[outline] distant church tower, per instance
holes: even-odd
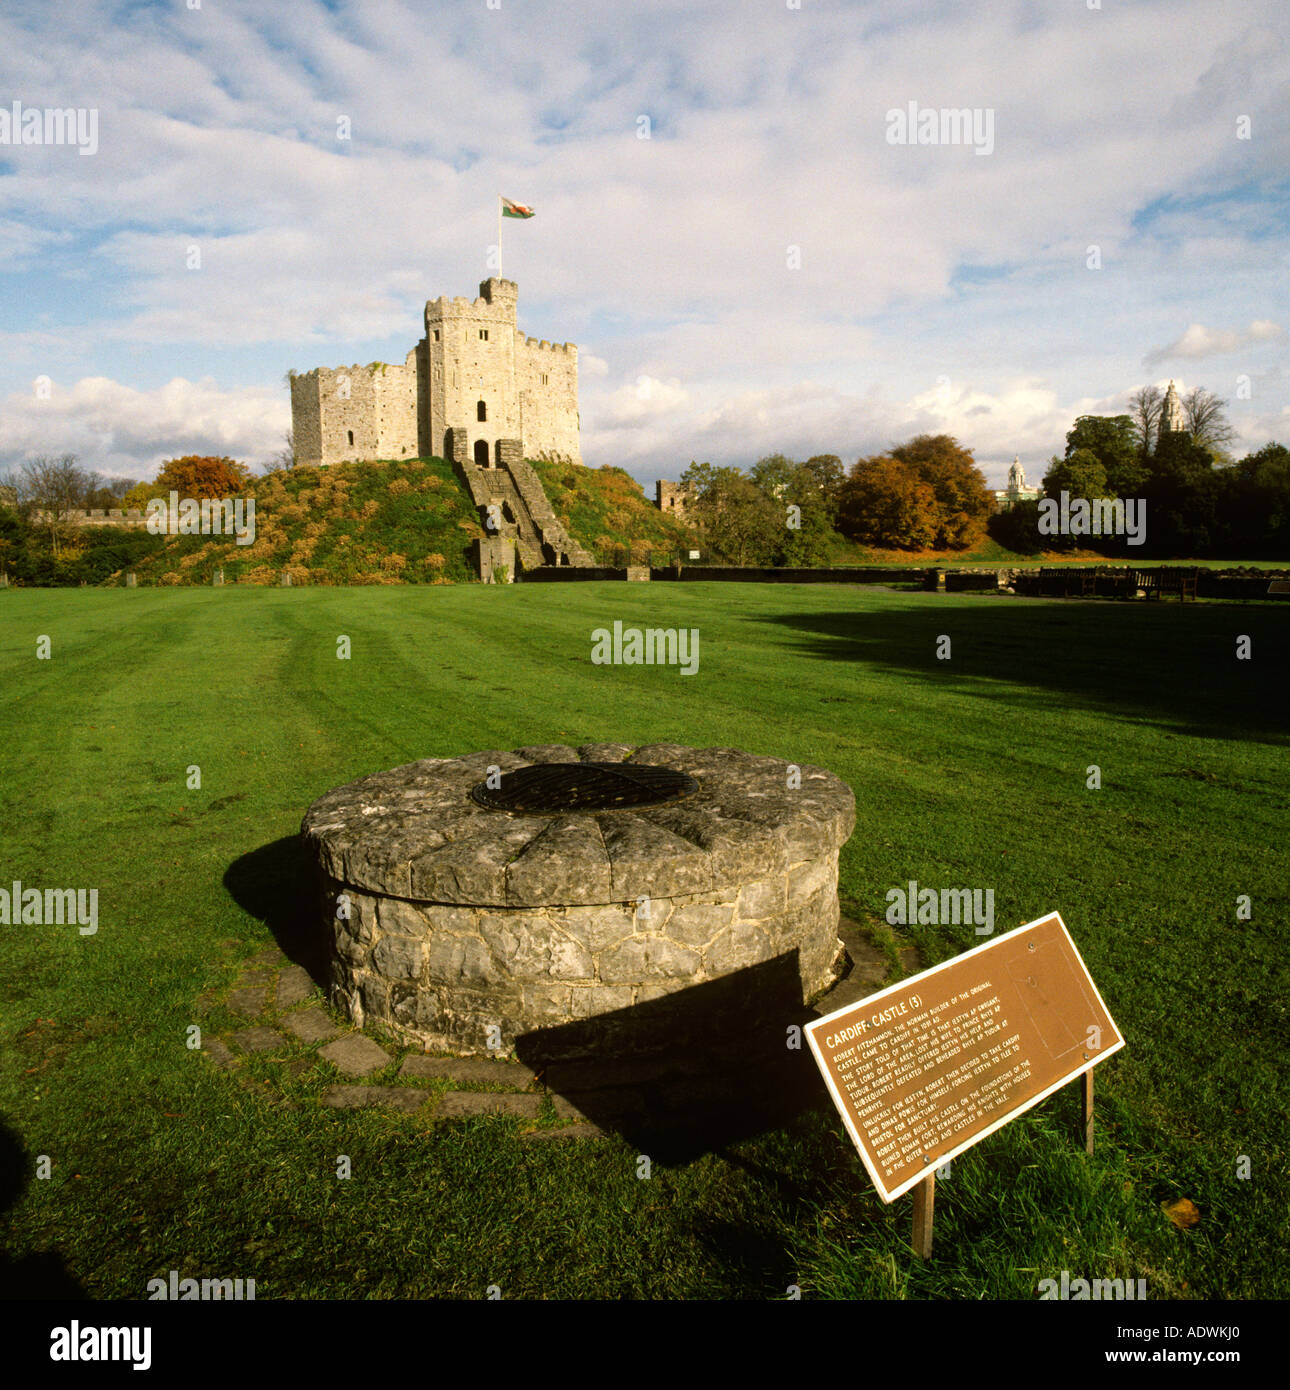
[[[1173,381],[1171,380],[1162,404],[1159,426],[1159,435],[1161,439],[1167,434],[1175,434],[1188,433],[1184,413]]]

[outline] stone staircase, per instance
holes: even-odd
[[[555,557],[547,563],[563,564],[577,567],[591,567],[595,562],[593,558],[567,531],[557,517],[546,496],[536,472],[517,450],[511,458],[504,446],[502,453],[502,464],[508,473],[525,511],[545,553],[549,552]]]
[[[523,459],[519,441],[501,440],[501,467],[482,468],[467,457],[464,439],[458,448],[454,439],[452,466],[479,511],[481,524],[490,536],[514,541],[520,568],[529,570],[548,565],[586,567],[594,565],[593,557],[567,532],[552,509],[534,469]]]

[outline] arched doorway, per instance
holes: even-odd
[[[477,466],[484,468],[490,467],[490,452],[488,443],[483,440],[477,440],[474,445],[474,460]]]

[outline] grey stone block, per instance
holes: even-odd
[[[319,1097],[322,1104],[331,1108],[344,1109],[353,1109],[377,1106],[411,1113],[433,1099],[423,1090],[402,1087],[347,1085],[331,1085]]]
[[[740,890],[737,901],[736,916],[739,920],[760,920],[785,911],[786,902],[786,885],[784,877],[777,877],[746,884]]]
[[[282,1021],[285,1025],[298,1039],[307,1044],[322,1041],[336,1037],[341,1031],[320,1008],[312,1008],[287,1015]]]
[[[506,1086],[518,1090],[528,1087],[536,1079],[533,1070],[518,1062],[480,1058],[443,1058],[412,1054],[404,1060],[399,1073],[400,1077],[423,1079],[447,1079],[458,1084],[489,1084]]]
[[[720,934],[707,949],[704,954],[705,966],[710,976],[720,976],[755,964],[770,957],[770,947],[767,934],[757,926],[745,923],[739,923]]]
[[[202,1050],[216,1067],[227,1070],[235,1064],[235,1056],[225,1043],[217,1038],[212,1038],[204,1042]]]
[[[633,1002],[633,988],[629,985],[601,985],[581,986],[575,985],[570,988],[569,1015],[576,1019],[592,1017],[630,1007]]]
[[[336,1041],[319,1050],[319,1056],[349,1075],[364,1076],[388,1066],[392,1059],[386,1051],[370,1039],[358,1034],[351,1034]]]
[[[506,978],[505,972],[497,965],[487,945],[477,936],[452,934],[436,931],[428,946],[426,971],[430,981],[453,985],[487,986],[503,982]]]
[[[287,1046],[287,1040],[279,1033],[267,1027],[255,1027],[231,1033],[231,1040],[240,1050],[248,1052],[261,1052]]]
[[[511,974],[524,978],[546,975],[557,980],[590,980],[594,973],[592,957],[585,945],[555,928],[546,917],[535,914],[526,916],[491,914],[483,916],[480,929],[482,937],[501,966]]]
[[[730,925],[733,919],[734,904],[728,903],[697,903],[675,907],[667,923],[667,934],[686,946],[699,947],[706,945],[717,933]]]
[[[701,964],[701,958],[697,952],[668,939],[660,937],[635,937],[624,941],[602,953],[599,962],[601,980],[607,983],[640,983],[652,976],[696,976]]]
[[[593,1124],[585,1122],[528,1131],[520,1136],[522,1141],[526,1143],[532,1141],[541,1142],[565,1140],[591,1140],[604,1139],[608,1137],[603,1130]]]
[[[279,973],[275,997],[275,1004],[278,1009],[288,1008],[308,998],[315,986],[308,972],[302,966],[292,965],[285,968]]]
[[[231,990],[226,1001],[229,1010],[247,1017],[259,1016],[266,1010],[267,990],[261,986],[256,988],[239,988]]]
[[[378,972],[389,980],[416,979],[421,973],[423,961],[422,943],[415,938],[402,936],[385,936],[376,945],[373,952],[373,965]]]
[[[491,1093],[452,1091],[442,1095],[436,1115],[437,1119],[451,1119],[494,1114],[507,1115],[529,1120],[536,1120],[540,1112],[541,1096],[510,1093]]]

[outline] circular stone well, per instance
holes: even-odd
[[[528,1038],[527,1061],[672,1049],[748,1027],[761,1016],[782,1026],[784,1006],[812,1002],[835,982],[846,959],[838,936],[837,859],[855,823],[853,793],[826,770],[730,749],[599,744],[533,747],[414,762],[332,790],[309,807],[301,831],[320,875],[322,918],[331,943],[330,996],[359,1027],[370,1021],[428,1050],[498,1055]]]

